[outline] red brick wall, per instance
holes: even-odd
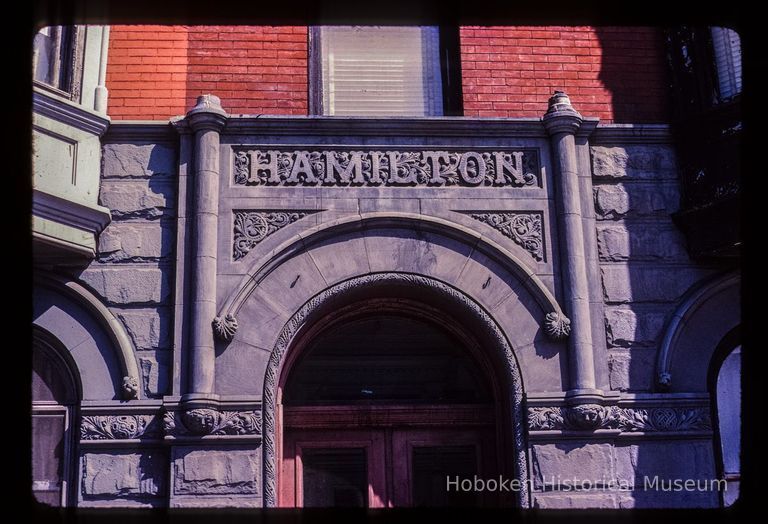
[[[577,27],[468,27],[460,28],[464,103],[464,115],[469,116],[518,117],[539,117],[546,108],[547,100],[555,89],[567,91],[579,112],[586,116],[597,116],[604,122],[651,122],[668,120],[665,65],[661,35],[655,28]],[[308,111],[308,53],[307,27],[233,26],[112,26],[107,81],[109,92],[109,114],[114,119],[139,119],[162,120],[185,113],[200,94],[209,92],[220,96],[225,109],[232,114],[286,114],[305,115]]]
[[[109,92],[108,113],[113,119],[142,119],[157,120],[185,112],[187,68],[187,31],[185,26],[111,26],[106,83]]]
[[[172,116],[183,114],[193,105],[197,95],[211,92],[221,97],[223,106],[230,114],[307,114],[307,65],[307,27],[233,26],[112,26],[107,71],[107,86],[109,90],[108,114],[115,120],[165,120]]]
[[[555,89],[565,91],[578,111],[585,116],[597,116],[604,122],[648,122],[669,120],[666,102],[666,79],[663,44],[660,33],[655,28],[528,26],[524,27],[461,27],[460,36],[464,112],[465,116],[496,117],[539,117],[546,108],[547,101]]]

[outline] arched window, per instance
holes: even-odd
[[[718,431],[721,457],[721,474],[726,483],[726,488],[722,493],[723,505],[730,506],[739,497],[740,469],[741,406],[741,345],[734,348],[723,360],[717,373],[716,382],[716,398]]]
[[[379,316],[349,323],[323,337],[309,349],[293,371],[284,399],[285,405],[329,405],[371,403],[458,403],[467,404],[492,402],[491,394],[480,372],[461,343],[430,324],[408,318],[392,316]]]
[[[55,347],[56,342],[37,332],[33,341],[32,358],[32,487],[34,495],[38,501],[53,506],[69,505],[69,489],[74,453],[74,411],[77,405],[78,389],[69,365],[64,359],[61,351]]]

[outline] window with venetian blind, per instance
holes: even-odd
[[[313,51],[318,71],[314,74],[317,92],[315,113],[338,116],[443,116],[443,91],[440,63],[440,36],[438,27],[320,26],[313,33]]]
[[[740,38],[737,32],[731,29],[722,27],[712,27],[711,31],[719,93],[721,101],[728,100],[741,93],[742,87],[742,67]]]

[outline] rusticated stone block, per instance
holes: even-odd
[[[593,175],[599,178],[625,178],[623,177],[646,179],[671,178],[676,177],[674,152],[670,146],[654,145],[635,145],[623,147],[604,147],[600,146],[591,148]]]
[[[662,313],[656,312],[638,312],[632,309],[606,307],[605,314],[606,337],[608,345],[614,347],[654,346],[664,326],[667,317]]]
[[[666,480],[675,479],[710,480],[716,478],[714,463],[714,453],[711,442],[707,440],[675,440],[671,441],[646,441],[636,444],[617,445],[614,450],[616,457],[618,482],[633,485],[636,490],[654,489],[654,478]],[[655,484],[656,488],[660,488],[661,484]]]
[[[603,491],[597,494],[581,493],[575,493],[571,491],[569,492],[539,493],[534,494],[534,508],[545,509],[582,509],[586,508],[605,509],[617,508],[614,494]]]
[[[114,221],[99,235],[99,260],[103,262],[138,261],[166,258],[171,255],[173,248],[173,231],[170,224],[147,223],[141,224]]]
[[[173,216],[172,210],[175,206],[173,197],[174,189],[170,181],[106,181],[102,182],[99,199],[99,203],[111,210],[113,218],[119,219],[124,218],[136,218],[153,219],[163,216]]]
[[[164,144],[106,144],[103,148],[103,178],[145,178],[160,175],[173,175],[176,171],[176,157],[174,149]]]
[[[656,349],[634,349],[630,351],[619,351],[611,352],[608,358],[609,384],[612,390],[627,391],[649,391],[653,386],[653,374],[655,367]]]
[[[622,218],[654,216],[667,216],[679,208],[679,193],[675,184],[671,183],[657,184],[640,183],[624,184],[601,184],[594,187],[595,211],[598,220],[617,220]]]
[[[154,355],[142,355],[139,359],[140,371],[141,369],[145,395],[151,398],[161,396],[167,392],[169,379],[170,352],[159,351],[154,353]]]
[[[95,268],[91,267],[80,273],[80,279],[90,287],[110,304],[159,304],[167,301],[170,297],[171,289],[169,276],[167,272],[157,268]]]
[[[621,225],[612,225],[608,227],[597,227],[598,252],[601,260],[608,261],[621,261],[630,259],[643,260],[655,259],[660,260],[688,260],[684,245],[684,239],[679,232],[669,227],[657,227],[645,223],[639,224],[625,222]]]
[[[122,321],[137,350],[168,348],[171,344],[172,313],[169,308],[134,309],[117,313],[118,318]]]
[[[625,189],[622,185],[606,185],[602,186],[594,186],[594,192],[597,217],[616,218],[622,217],[628,213],[630,208],[629,196]]]
[[[615,473],[613,453],[609,444],[598,444],[569,441],[556,444],[540,444],[532,446],[533,478],[535,488],[540,489],[552,483],[558,484],[565,480],[572,482],[589,482],[593,485],[607,485],[613,481]]]
[[[676,508],[714,508],[719,506],[718,495],[716,491],[677,491],[643,490],[638,489],[628,492],[622,492],[617,494],[618,508],[622,509],[649,508],[658,508],[663,509]]]
[[[254,494],[259,493],[260,462],[259,457],[260,449],[252,450],[191,450],[181,453],[175,460],[175,478],[174,493],[182,495],[187,494]]]
[[[165,464],[165,456],[162,452],[150,451],[139,453],[132,453],[112,451],[108,453],[84,453],[82,460],[83,467],[82,488],[83,496],[95,498],[118,498],[125,497],[142,498],[158,496],[163,492]]]
[[[634,265],[618,265],[602,266],[601,271],[605,301],[609,303],[648,302],[672,302],[678,300],[694,283],[707,276],[708,272],[690,267],[658,267]]]

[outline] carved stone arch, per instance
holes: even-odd
[[[269,356],[264,378],[263,395],[263,480],[265,505],[271,507],[277,505],[277,425],[276,412],[279,381],[288,352],[297,338],[331,307],[351,294],[368,291],[373,287],[405,286],[417,292],[428,293],[437,296],[444,305],[460,309],[476,329],[473,333],[489,341],[488,345],[504,365],[504,374],[507,380],[508,405],[510,410],[514,459],[514,475],[521,482],[522,488],[516,495],[521,508],[529,506],[528,477],[525,436],[525,421],[523,409],[523,385],[519,364],[511,346],[504,333],[483,307],[459,290],[436,279],[415,274],[387,272],[362,275],[339,282],[315,295],[293,314],[283,327]]]
[[[110,397],[127,400],[142,398],[141,379],[133,346],[122,324],[98,298],[81,285],[73,280],[62,276],[51,274],[42,275],[38,274],[35,278],[33,325],[47,333],[67,349],[76,367],[82,387],[82,400],[104,400]]]
[[[340,236],[350,232],[370,228],[390,228],[416,231],[441,235],[469,246],[474,250],[499,262],[513,275],[534,298],[545,313],[551,316],[541,321],[549,323],[561,321],[560,327],[565,324],[565,332],[551,334],[556,338],[563,338],[569,334],[569,323],[554,295],[537,275],[526,260],[526,253],[522,248],[516,247],[507,248],[467,227],[441,218],[411,213],[376,212],[357,215],[319,224],[289,239],[270,251],[269,256],[254,260],[239,285],[235,287],[224,302],[219,313],[219,318],[224,318],[228,314],[236,317],[239,310],[262,279],[284,262],[297,254],[326,239]]]
[[[711,361],[716,349],[725,336],[741,324],[740,285],[740,274],[731,273],[713,278],[689,291],[667,324],[657,359],[657,384],[660,389],[677,392],[706,392],[708,388],[708,374]]]

